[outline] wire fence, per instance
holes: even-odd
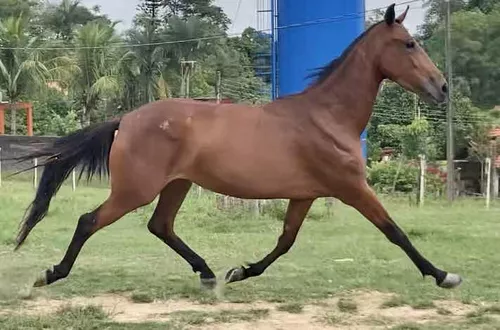
[[[425,156],[421,155],[418,161],[418,176],[414,177],[416,189],[408,193],[399,194],[396,190],[401,170],[413,161],[400,160],[399,166],[393,178],[394,186],[393,191],[378,191],[382,194],[394,197],[408,196],[411,205],[423,207],[429,202],[444,200],[444,192],[437,192],[433,185],[436,178],[435,166],[429,166]],[[489,209],[492,203],[498,196],[498,183],[499,179],[498,170],[491,158],[487,157],[480,165],[480,173],[471,174],[479,177],[481,187],[479,192],[472,190],[467,191],[464,187],[456,187],[456,198],[483,199],[485,208]],[[257,216],[263,214],[265,208],[277,205],[282,207],[285,201],[280,199],[272,200],[247,200],[215,193],[194,184],[191,194],[197,198],[204,198],[208,196],[214,196],[216,207],[220,210],[231,210],[238,209],[248,211]],[[34,167],[18,177],[9,176],[14,173],[14,169],[4,165],[4,152],[0,146],[0,189],[3,189],[7,181],[12,185],[31,182],[34,190],[37,189],[40,179],[40,168],[36,167],[40,160],[35,157],[27,167]],[[77,191],[79,184],[79,169],[74,169],[64,185],[70,185],[73,192]],[[333,213],[335,198],[322,198],[328,213]],[[89,185],[91,186],[109,189],[109,182],[107,181]],[[460,161],[458,165],[467,163],[467,161]],[[461,185],[460,178],[455,184]],[[5,177],[9,178],[6,182]],[[89,183],[84,185],[88,187]]]

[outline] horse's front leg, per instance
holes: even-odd
[[[289,203],[284,223],[282,235],[279,237],[278,242],[273,251],[261,260],[246,267],[239,267],[231,269],[226,275],[226,282],[228,283],[245,280],[247,278],[261,275],[267,268],[281,256],[289,251],[289,250],[293,245],[303,222],[314,200],[291,200]]]
[[[459,285],[462,280],[460,276],[455,274],[449,273],[436,267],[417,250],[412,244],[407,236],[390,217],[388,213],[382,205],[371,188],[366,183],[362,183],[360,187],[354,190],[356,194],[350,192],[349,198],[344,198],[344,202],[354,207],[380,230],[386,236],[388,240],[402,249],[413,262],[423,276],[431,276],[436,280],[436,284],[443,288],[453,288]]]

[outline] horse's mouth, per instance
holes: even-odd
[[[434,105],[440,105],[447,102],[448,98],[448,96],[433,84],[429,83],[426,83],[421,89],[418,94],[425,102]]]

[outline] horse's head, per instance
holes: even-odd
[[[384,77],[396,82],[404,88],[417,94],[423,99],[428,102],[441,103],[447,100],[448,89],[446,80],[421,46],[415,40],[408,31],[402,24],[410,7],[407,7],[406,11],[397,18],[395,14],[394,3],[386,11],[384,21],[377,26],[378,31],[374,35],[378,36],[380,45],[377,50],[379,55],[379,68]]]

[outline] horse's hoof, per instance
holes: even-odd
[[[447,274],[445,278],[442,282],[437,285],[440,287],[449,289],[454,288],[460,285],[462,281],[462,279],[459,275],[451,273],[447,273]]]
[[[215,289],[215,288],[217,285],[217,280],[214,276],[214,278],[200,278],[201,285],[202,289],[211,290]]]
[[[42,287],[48,285],[47,280],[47,275],[46,271],[44,271],[38,276],[33,285],[35,287]]]
[[[230,283],[244,280],[247,277],[245,272],[245,268],[243,267],[236,267],[238,268],[234,268],[228,271],[225,277],[226,283]]]

